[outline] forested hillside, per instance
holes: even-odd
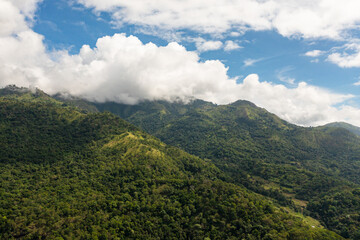
[[[273,198],[283,205],[302,211],[320,220],[326,226],[347,238],[360,239],[360,197],[359,193],[360,175],[360,138],[346,129],[332,126],[312,128],[299,127],[288,123],[247,101],[240,101],[227,105],[215,105],[198,99],[188,104],[178,103],[169,103],[164,101],[144,102],[133,106],[114,103],[95,104],[98,110],[108,110],[124,118],[137,126],[158,137],[168,144],[180,147],[190,153],[206,159],[211,159],[214,164],[230,176],[236,184],[241,185],[262,194]]]
[[[38,90],[30,91],[23,89],[11,88],[0,91],[0,230],[0,239],[342,239],[338,235],[322,228],[315,220],[301,216],[288,209],[278,207],[264,197],[231,183],[227,183],[229,177],[213,164],[163,143],[110,113],[85,113],[56,100]]]
[[[346,129],[351,132],[359,136],[360,136],[360,128],[344,122],[333,122],[335,123],[330,123],[325,125],[324,127],[334,127]]]

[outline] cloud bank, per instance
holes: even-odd
[[[170,43],[166,46],[158,46],[152,43],[144,44],[137,37],[118,34],[99,38],[94,49],[85,44],[78,54],[72,55],[65,51],[47,52],[43,42],[44,37],[32,31],[26,18],[31,18],[37,2],[32,0],[33,6],[15,5],[13,1],[0,0],[0,10],[9,15],[0,15],[13,23],[2,30],[0,37],[0,88],[10,84],[27,87],[37,87],[51,94],[62,92],[100,102],[111,101],[133,104],[143,100],[165,99],[171,101],[180,99],[186,101],[192,98],[198,98],[221,104],[229,103],[241,99],[249,100],[291,122],[302,125],[318,125],[333,121],[346,121],[356,125],[360,125],[360,109],[349,106],[345,102],[354,96],[334,93],[307,84],[303,82],[292,88],[264,81],[260,81],[258,75],[252,74],[241,80],[234,78],[230,78],[227,73],[228,69],[224,64],[217,60],[201,61],[198,53],[189,51],[177,43]]]
[[[163,29],[191,29],[198,32],[209,33],[223,33],[234,30],[242,32],[244,29],[261,30],[275,30],[285,37],[298,36],[306,38],[323,38],[340,39],[344,37],[348,30],[356,29],[360,20],[360,15],[357,13],[360,8],[360,2],[356,0],[337,1],[333,0],[318,0],[314,1],[302,0],[265,0],[261,1],[257,0],[226,0],[222,1],[214,0],[176,0],[172,1],[166,0],[134,0],[130,1],[114,0],[77,0],[77,2],[87,7],[99,12],[107,12],[111,13],[115,23],[119,25],[126,23],[145,26],[157,27]]]

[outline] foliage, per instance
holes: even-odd
[[[330,123],[325,125],[324,128],[328,127],[333,128],[342,128],[346,129],[351,132],[359,136],[360,136],[360,128],[344,122],[333,122],[335,123]]]
[[[262,109],[247,101],[238,101],[229,105],[215,105],[198,99],[188,104],[178,103],[169,103],[164,101],[144,102],[134,106],[113,103],[95,104],[100,111],[108,110],[124,118],[137,126],[158,137],[167,144],[179,147],[190,153],[206,159],[211,159],[213,163],[231,177],[233,181],[263,195],[277,199],[279,203],[300,210],[305,207],[308,201],[314,204],[325,204],[320,199],[325,197],[332,198],[334,193],[346,196],[344,189],[353,189],[360,185],[360,138],[345,129],[330,127],[306,128],[293,125]],[[352,227],[352,223],[344,222],[338,226],[334,224],[328,224],[326,212],[319,212],[309,206],[304,212],[317,217],[331,229],[335,230],[344,236],[356,239],[357,230]],[[350,215],[355,214],[357,210],[349,206],[343,206]],[[360,218],[353,218],[356,227],[360,222]],[[344,234],[343,228],[347,228],[349,233]],[[339,212],[334,218],[342,216]],[[355,202],[360,203],[356,197]]]
[[[211,163],[163,143],[110,113],[90,113],[86,114],[55,100],[44,94],[27,92],[20,94],[2,93],[0,100],[0,184],[0,239],[7,239],[243,239],[342,239],[337,234],[318,227],[312,227],[300,218],[288,213],[263,197],[233,184],[224,182],[226,176]]]

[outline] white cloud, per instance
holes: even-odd
[[[197,38],[195,39],[194,39],[196,46],[196,47],[199,52],[203,52],[208,51],[218,50],[222,48],[223,44],[221,41],[208,41],[202,38]]]
[[[244,34],[240,32],[231,32],[230,35],[232,37],[238,37]]]
[[[185,40],[190,41],[194,41],[198,52],[202,52],[218,50],[223,48],[226,51],[230,51],[242,48],[242,47],[237,44],[236,42],[229,40],[224,43],[226,44],[224,44],[220,41],[205,40],[205,39],[200,37],[198,38],[189,38]]]
[[[227,69],[220,61],[211,61],[201,62],[197,53],[188,51],[177,43],[172,43],[163,47],[159,47],[151,43],[143,44],[135,37],[118,34],[111,37],[106,37],[99,39],[94,50],[85,45],[78,55],[71,56],[64,52],[59,58],[59,62],[48,70],[48,77],[38,83],[40,87],[45,88],[49,93],[54,93],[60,90],[75,95],[98,101],[113,101],[129,103],[135,103],[142,100],[164,99],[169,100],[181,99],[185,101],[194,97],[222,104],[242,99],[247,99],[291,122],[304,125],[316,125],[345,119],[354,124],[360,125],[360,119],[352,117],[360,115],[360,110],[346,106],[338,109],[333,106],[353,97],[349,95],[344,95],[332,93],[322,89],[302,83],[295,87],[290,89],[282,85],[277,85],[266,82],[260,82],[256,74],[249,75],[240,84],[236,84],[236,79],[228,78]],[[349,109],[352,109],[352,116]]]
[[[305,56],[312,57],[318,57],[324,54],[324,52],[320,50],[312,50],[314,51],[309,51],[304,54]]]
[[[237,44],[236,42],[229,40],[225,42],[224,50],[226,51],[230,51],[242,48],[242,47]]]
[[[263,58],[258,58],[260,59],[248,59],[244,60],[244,67],[247,67],[252,66],[256,63],[263,60]]]
[[[227,68],[219,61],[209,61],[201,62],[197,53],[188,51],[178,43],[171,43],[163,47],[159,47],[151,43],[145,45],[137,38],[133,36],[127,37],[123,34],[117,34],[112,37],[104,37],[98,40],[95,50],[83,45],[79,55],[70,56],[66,54],[60,56],[58,65],[51,70],[51,79],[66,79],[61,81],[55,81],[45,85],[51,93],[61,90],[74,95],[83,96],[98,101],[105,101],[109,100],[130,103],[134,103],[140,100],[149,99],[160,99],[173,100],[177,98],[185,100],[192,96],[203,98],[208,98],[214,95],[222,86],[235,81],[228,78],[226,74]]]
[[[238,37],[248,30],[260,31],[265,30],[274,30],[283,36],[295,38],[299,37],[312,40],[323,39],[341,40],[352,44],[353,30],[360,29],[360,15],[358,11],[360,7],[360,0],[346,0],[345,2],[333,0],[318,0],[314,1],[306,0],[228,0],[224,1],[210,0],[136,0],[132,1],[110,0],[75,0],[79,3],[98,12],[107,12],[111,14],[114,24],[121,26],[125,24],[133,24],[142,29],[151,29],[150,33],[172,33],[170,34],[156,34],[166,39],[181,41],[176,33],[189,30],[202,34],[209,34],[216,38],[227,36]],[[342,67],[360,67],[360,50],[352,54],[334,51],[328,56],[328,60]],[[219,41],[198,43],[198,51],[207,51],[221,48]],[[306,52],[306,56],[315,58],[326,53],[318,50]],[[236,46],[229,43],[223,46],[225,50],[229,50]],[[316,58],[313,62],[320,62]]]
[[[291,85],[295,84],[295,78],[293,78],[281,75],[278,75],[278,77],[280,81]]]
[[[360,77],[359,77],[357,82],[353,83],[354,86],[360,86]]]
[[[299,83],[297,87],[289,89],[283,85],[277,85],[266,82],[260,82],[257,75],[251,75],[244,79],[243,83],[237,86],[236,92],[243,98],[253,102],[259,106],[267,109],[267,110],[276,114],[282,118],[290,122],[308,126],[312,126],[321,125],[330,122],[344,120],[359,126],[360,121],[355,118],[360,117],[360,109],[350,107],[344,104],[339,108],[334,107],[334,105],[344,103],[344,101],[354,97],[350,95],[344,95],[332,93],[317,87],[309,85],[304,82]]]
[[[139,25],[153,26],[164,29],[189,29],[204,33],[218,33],[242,31],[247,28],[254,30],[268,30],[275,29],[282,35],[287,37],[300,36],[306,38],[323,38],[340,39],[346,36],[348,30],[359,28],[360,15],[357,13],[360,8],[360,2],[357,0],[348,0],[344,2],[333,0],[321,0],[313,1],[305,0],[301,1],[295,0],[266,0],[262,1],[250,0],[228,0],[224,1],[210,0],[184,0],[180,1],[176,0],[136,0],[132,1],[110,0],[76,0],[80,3],[87,7],[92,8],[96,11],[105,11],[111,13],[115,22],[119,24],[128,23]]]
[[[333,53],[328,56],[327,60],[343,68],[360,67],[360,41],[358,40],[345,44],[342,48],[343,50],[344,51],[340,53],[338,52]],[[340,49],[336,49],[337,52]]]
[[[259,80],[256,74],[249,75],[242,81],[229,77],[227,73],[227,67],[219,61],[200,61],[199,53],[187,51],[183,46],[176,43],[170,43],[166,46],[160,47],[151,43],[143,44],[137,37],[120,34],[99,38],[94,49],[84,45],[78,54],[70,55],[65,51],[47,53],[43,41],[43,37],[29,29],[18,6],[11,4],[7,1],[0,0],[0,6],[6,6],[12,10],[14,24],[0,35],[0,88],[9,84],[38,87],[49,93],[65,92],[92,100],[101,101],[109,100],[126,103],[135,103],[142,100],[163,99],[169,100],[180,99],[187,100],[193,97],[215,102],[220,104],[232,102],[241,99],[245,99],[265,108],[290,122],[305,125],[317,125],[333,121],[347,121],[356,125],[360,125],[360,109],[349,106],[344,103],[353,96],[333,93],[320,88],[301,83],[292,88]]]
[[[282,69],[277,71],[277,77],[280,81],[285,83],[287,84],[294,85],[295,83],[295,78],[290,77],[289,78],[288,73],[294,69],[293,67],[289,66],[287,67],[286,67]]]
[[[231,102],[241,99],[249,100],[291,122],[304,125],[317,125],[332,121],[346,120],[353,124],[360,125],[360,110],[346,105],[339,109],[333,106],[342,103],[353,96],[337,94],[300,82],[297,87],[289,89],[283,85],[277,85],[267,82],[260,82],[256,74],[249,75],[241,82],[237,84],[235,79],[228,78],[227,69],[220,61],[211,61],[201,62],[197,53],[188,51],[176,42],[163,47],[159,47],[151,43],[143,44],[137,37],[120,34],[99,39],[94,50],[85,44],[78,55],[70,55],[66,52],[57,52],[52,58],[57,60],[50,60],[50,56],[46,56],[45,50],[41,44],[41,37],[28,32],[28,36],[24,36],[16,41],[12,40],[7,43],[16,47],[22,47],[23,53],[18,56],[14,55],[8,65],[1,60],[0,72],[3,79],[12,79],[0,84],[4,86],[13,82],[21,86],[36,86],[50,93],[55,93],[59,91],[97,101],[114,101],[126,103],[135,103],[142,100],[164,99],[169,100],[181,99],[185,101],[194,97],[222,104]],[[23,40],[33,38],[34,43],[27,43],[33,46],[38,46],[30,50]],[[6,55],[11,56],[11,48]]]
[[[0,0],[0,37],[3,36],[7,36],[13,34],[14,34],[20,31],[25,30],[28,28],[23,15],[21,13],[19,9],[10,1],[4,0]]]
[[[11,0],[11,3],[18,8],[23,15],[28,18],[32,19],[35,12],[39,3],[43,1],[44,0]]]
[[[0,85],[4,86],[9,84],[26,85],[28,86],[34,84],[43,76],[44,72],[43,66],[51,62],[48,55],[46,54],[42,36],[32,31],[29,27],[29,22],[25,21],[25,17],[31,20],[35,11],[38,1],[31,0],[27,1],[17,1],[0,0],[0,81]]]

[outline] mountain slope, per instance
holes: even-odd
[[[177,103],[170,104],[165,102],[146,102],[136,106],[129,106],[110,103],[98,104],[97,108],[102,111],[108,110],[128,120],[137,126],[158,137],[170,144],[181,147],[194,154],[202,157],[219,160],[219,164],[224,163],[231,164],[233,160],[237,164],[240,160],[244,165],[242,169],[248,164],[252,164],[246,170],[254,170],[254,164],[258,161],[270,164],[288,164],[302,169],[312,171],[315,164],[318,171],[328,175],[344,178],[355,183],[359,183],[360,139],[349,132],[334,128],[303,128],[285,122],[274,115],[246,101],[239,101],[232,104],[219,106],[200,101],[196,101],[188,105]]]
[[[318,226],[313,227],[304,220],[277,207],[263,197],[232,184],[222,181],[225,175],[216,167],[210,163],[176,148],[169,146],[109,113],[86,114],[53,99],[40,91],[20,93],[0,92],[0,141],[1,145],[0,162],[0,239],[201,239],[226,239],[235,238],[260,239],[342,239],[337,235]]]
[[[349,131],[359,136],[360,136],[360,128],[344,122],[333,122],[335,123],[330,123],[325,125],[324,127],[335,127],[347,129]]]
[[[360,199],[356,193],[360,183],[360,138],[345,130],[337,128],[304,128],[287,123],[276,116],[246,101],[238,101],[232,104],[219,106],[203,101],[197,100],[189,104],[170,103],[162,101],[146,102],[133,106],[113,103],[95,104],[97,108],[102,111],[107,110],[117,114],[169,144],[180,147],[188,152],[203,158],[211,159],[213,163],[232,177],[235,182],[257,192],[274,198],[284,205],[292,206],[290,198],[297,208],[304,208],[311,214],[321,220],[325,225],[346,237],[351,237],[355,239],[360,235],[359,207]],[[337,206],[338,193],[349,196],[355,204]],[[324,208],[324,203],[337,210],[333,213],[318,210]],[[325,198],[332,200],[326,203],[321,200]]]

